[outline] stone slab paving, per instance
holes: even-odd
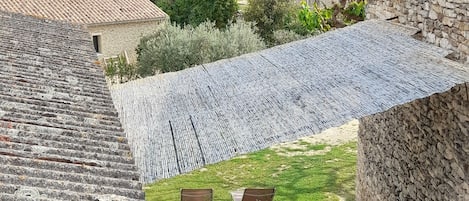
[[[325,129],[345,123],[351,120],[386,110],[394,106],[447,90],[456,84],[469,80],[469,74],[461,64],[444,58],[449,51],[416,40],[411,37],[417,30],[386,22],[373,20],[362,22],[352,26],[326,33],[316,37],[279,46],[258,52],[195,67],[178,72],[163,74],[111,87],[111,93],[131,146],[143,182],[148,182],[185,173],[200,167],[228,159],[238,155],[255,151],[283,142],[318,133]]]

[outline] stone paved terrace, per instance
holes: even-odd
[[[0,165],[0,200],[91,200],[96,201],[113,200],[143,200],[144,196],[136,167],[101,69],[93,63],[96,57],[88,34],[79,27],[19,15],[0,12]]]
[[[159,75],[112,87],[111,92],[134,153],[135,158],[144,182],[149,182],[186,172],[242,154],[262,149],[278,143],[314,134],[331,127],[340,125],[354,118],[358,118],[386,110],[394,106],[450,89],[458,83],[462,83],[469,80],[469,71],[461,64],[444,58],[448,51],[414,39],[410,36],[418,30],[382,21],[366,21],[349,27],[326,33],[317,37],[291,43],[258,52],[195,67],[178,72]]]

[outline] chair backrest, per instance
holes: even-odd
[[[275,195],[275,190],[274,188],[262,189],[251,189],[247,188],[249,189],[245,189],[243,196],[242,201],[273,201],[274,193]]]
[[[211,189],[181,189],[181,201],[212,201],[213,199],[213,190]]]

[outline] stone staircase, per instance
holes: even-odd
[[[96,58],[89,35],[79,27],[10,13],[0,12],[0,165],[0,200],[144,200],[144,195],[132,154],[114,106],[101,69],[94,62]]]

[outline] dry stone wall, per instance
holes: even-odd
[[[358,150],[357,200],[451,200],[456,201],[469,200],[469,83],[457,85],[447,92],[437,94],[402,105],[394,107],[387,111],[360,119]]]
[[[398,22],[406,25],[410,25],[419,28],[422,32],[422,39],[428,42],[450,50],[454,50],[453,58],[463,62],[469,63],[469,0],[397,0],[393,1],[385,0],[369,0],[367,11],[368,18],[378,18],[387,19],[395,17]]]

